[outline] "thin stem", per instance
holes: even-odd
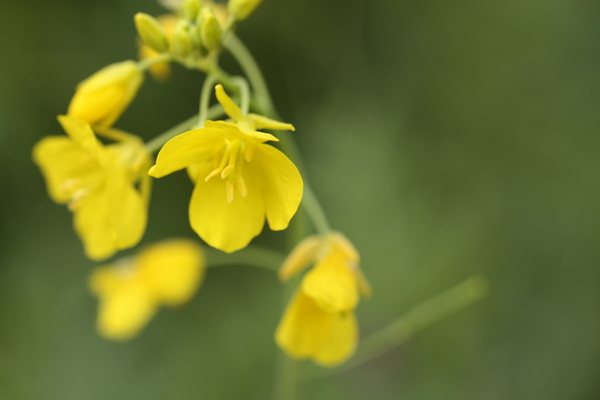
[[[251,83],[254,90],[257,104],[261,111],[266,115],[271,115],[276,114],[272,99],[263,75],[257,63],[251,53],[240,39],[232,31],[225,40],[224,45],[238,62]]]
[[[98,135],[111,140],[118,142],[134,141],[139,140],[138,137],[127,132],[114,128],[106,128],[104,129],[94,129],[94,132]]]
[[[146,149],[151,153],[158,151],[168,140],[192,128],[198,122],[198,114],[191,117],[163,133],[146,143]],[[224,112],[221,105],[215,105],[210,107],[207,113],[207,118],[209,119],[216,118]]]
[[[247,114],[249,110],[250,96],[250,92],[247,80],[242,77],[237,76],[231,78],[231,81],[235,83],[238,86],[240,94],[240,106],[243,116]]]
[[[325,235],[329,233],[331,229],[329,223],[323,210],[316,196],[309,185],[305,181],[303,196],[301,203],[311,220],[313,224],[316,231],[320,234]]]
[[[200,99],[199,104],[199,109],[198,120],[194,127],[198,128],[203,127],[204,123],[207,119],[208,108],[211,95],[217,78],[214,74],[209,74],[205,79],[202,86]]]
[[[390,323],[385,327],[361,340],[359,347],[355,355],[347,364],[331,370],[322,370],[317,374],[305,377],[309,379],[321,377],[355,368],[388,351],[404,343],[415,335],[444,318],[454,314],[482,298],[487,294],[489,284],[485,277],[476,275],[443,293],[422,303]]]
[[[138,63],[138,68],[139,68],[143,71],[147,70],[148,69],[154,65],[163,62],[168,62],[173,60],[173,59],[172,55],[168,53],[165,53],[158,56],[141,60]]]
[[[249,246],[244,249],[231,254],[226,254],[220,251],[215,250],[211,248],[206,249],[208,267],[219,267],[231,265],[246,265],[255,267],[273,272],[276,272],[284,261],[285,255],[280,252],[270,249],[253,246]]]

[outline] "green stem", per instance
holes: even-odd
[[[194,127],[199,128],[203,127],[204,123],[207,119],[208,108],[211,95],[214,89],[214,85],[217,78],[212,74],[208,74],[203,83],[199,104],[199,109],[198,120]]]
[[[157,151],[170,139],[192,128],[198,122],[198,114],[191,117],[163,133],[146,143],[146,148],[151,154]],[[208,119],[216,118],[224,112],[220,105],[214,105],[208,109],[207,116]]]
[[[346,364],[334,369],[322,371],[309,377],[307,379],[321,377],[355,368],[388,351],[404,343],[414,336],[440,320],[461,310],[483,297],[487,294],[489,284],[485,277],[476,275],[443,293],[422,303],[390,323],[384,328],[372,334],[361,340],[359,347],[354,357]]]
[[[165,53],[158,56],[150,58],[144,59],[138,62],[138,68],[139,68],[143,71],[145,71],[154,65],[163,62],[168,62],[173,60],[173,59],[172,55],[168,53]]]
[[[257,105],[265,115],[272,115],[276,114],[272,99],[263,75],[257,63],[251,53],[239,38],[232,31],[225,40],[224,45],[238,62],[251,83],[255,94]]]
[[[219,267],[231,265],[246,265],[255,267],[273,272],[276,272],[284,261],[285,255],[277,251],[265,248],[261,248],[253,246],[249,246],[239,251],[229,254],[210,248],[205,249],[207,256],[207,267]]]
[[[250,99],[250,92],[249,88],[248,83],[245,78],[237,76],[230,79],[234,82],[238,87],[240,94],[240,107],[244,116],[248,113],[249,109]]]

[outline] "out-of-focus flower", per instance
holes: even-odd
[[[69,208],[74,214],[74,227],[83,244],[87,256],[92,259],[99,260],[109,257],[118,250],[127,248],[137,244],[143,235],[146,226],[148,189],[146,172],[151,162],[150,157],[141,140],[132,136],[125,141],[105,146],[95,136],[90,126],[87,122],[68,116],[59,116],[59,121],[69,136],[53,136],[45,137],[34,146],[33,159],[40,169],[45,178],[50,197],[59,204],[68,204]],[[140,189],[135,186],[141,180]]]
[[[196,292],[203,279],[205,271],[204,255],[199,245],[194,241],[183,239],[173,239],[149,246],[141,251],[135,257],[123,259],[111,265],[98,268],[92,273],[89,283],[91,292],[99,298],[99,310],[96,328],[103,337],[114,340],[127,340],[137,335],[155,314],[161,305],[178,306],[190,300]]]
[[[129,60],[110,65],[100,70],[79,84],[69,105],[67,114],[72,117],[80,119],[99,129],[105,129],[111,126],[119,118],[135,97],[144,79],[143,73],[136,62]]]
[[[333,232],[325,236],[311,236],[299,244],[290,254],[280,270],[279,276],[284,281],[312,264],[316,264],[304,277],[300,287],[290,302],[276,331],[275,338],[278,345],[289,355],[299,359],[310,358],[323,366],[333,366],[344,361],[354,353],[358,336],[358,327],[354,314],[360,296],[370,296],[371,288],[359,267],[360,257],[353,245],[340,233]]]
[[[189,208],[191,226],[207,244],[226,252],[232,252],[244,247],[261,232],[266,218],[272,230],[286,229],[301,201],[303,189],[302,179],[295,165],[280,151],[264,142],[277,141],[276,137],[255,129],[293,129],[292,125],[276,121],[254,114],[243,115],[242,111],[224,91],[220,84],[216,88],[217,98],[234,122],[216,121],[206,121],[203,128],[188,131],[168,141],[158,154],[156,165],[151,168],[150,175],[159,178],[186,167],[195,185]]]

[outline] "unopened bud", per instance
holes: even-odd
[[[172,37],[172,51],[176,56],[184,58],[191,54],[192,48],[192,42],[188,30],[184,26],[179,25],[174,29]]]
[[[183,3],[183,13],[186,18],[190,21],[194,21],[196,18],[201,7],[201,4],[199,0],[185,0]]]
[[[236,20],[240,21],[246,19],[258,6],[263,0],[229,0],[228,7],[230,12],[235,16]]]
[[[219,23],[211,9],[204,7],[201,11],[198,19],[201,31],[201,39],[203,46],[209,50],[212,50],[219,47],[221,43],[222,31]]]
[[[144,43],[151,48],[160,53],[167,51],[169,46],[166,33],[158,21],[153,17],[144,13],[137,13],[134,18],[135,25],[139,35]]]
[[[136,95],[139,88],[143,81],[143,74],[135,61],[125,61],[112,64],[102,69],[78,85],[76,92],[68,107],[68,115],[85,121],[92,125],[96,125],[103,128],[107,128],[113,124],[129,105]]]

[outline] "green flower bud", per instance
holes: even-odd
[[[200,27],[201,39],[203,46],[209,50],[212,50],[219,47],[221,45],[222,31],[218,21],[215,16],[212,10],[208,7],[204,7],[201,11],[198,19]]]
[[[192,42],[188,30],[183,25],[178,25],[173,32],[172,37],[172,51],[176,56],[184,58],[191,54],[192,50]]]
[[[183,4],[183,13],[186,18],[190,21],[194,21],[196,18],[200,10],[201,6],[200,0],[185,0]]]
[[[263,0],[229,0],[228,7],[229,11],[233,14],[238,21],[246,19],[258,6]]]
[[[169,46],[166,33],[158,21],[153,17],[144,13],[137,13],[134,18],[137,31],[142,40],[147,46],[160,53],[167,51]]]

